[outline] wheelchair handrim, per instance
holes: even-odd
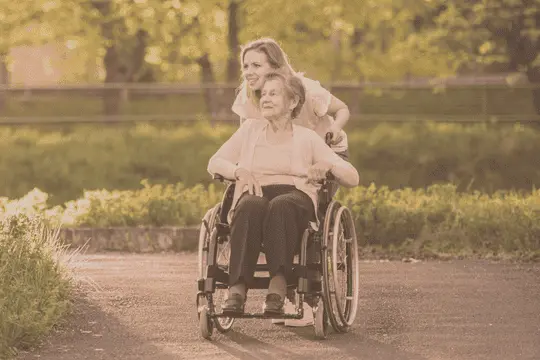
[[[330,323],[336,332],[345,332],[345,325],[340,322],[340,317],[335,315],[332,297],[332,293],[330,287],[333,283],[333,279],[331,279],[330,267],[332,266],[329,255],[329,251],[333,245],[329,242],[329,238],[331,226],[331,222],[334,213],[338,210],[341,205],[337,201],[332,201],[328,207],[325,215],[323,231],[323,244],[321,258],[323,273],[322,286],[323,284],[323,300]]]
[[[346,260],[345,260],[347,284],[344,305],[340,302],[336,295],[336,304],[341,322],[347,326],[351,326],[355,320],[358,303],[359,277],[357,240],[351,213],[347,207],[342,206],[337,212],[333,230],[332,259],[332,276],[334,284],[334,288],[336,292],[340,284],[337,274],[338,268],[338,251],[340,239],[340,225],[343,225],[343,233],[344,238],[349,239],[345,243]]]
[[[207,211],[200,226],[199,238],[198,251],[198,265],[199,279],[207,277],[205,272],[207,261],[208,252],[203,251],[205,250],[203,249],[209,245],[209,240],[210,234],[207,230],[205,224],[204,226],[204,221],[207,221],[209,230],[215,226],[216,218],[219,213],[219,211],[221,204],[219,203],[211,209]]]

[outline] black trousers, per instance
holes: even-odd
[[[229,268],[229,285],[231,286],[239,282],[245,282],[249,288],[251,282],[252,282],[258,258],[262,247],[266,257],[269,270],[271,277],[281,272],[286,278],[290,278],[294,256],[299,247],[302,234],[314,217],[314,207],[310,197],[292,185],[271,185],[262,187],[263,197],[243,193],[236,206],[231,222],[231,254]]]

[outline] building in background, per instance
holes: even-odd
[[[14,85],[35,86],[40,86],[53,85],[65,83],[93,83],[100,82],[103,75],[101,69],[95,56],[82,51],[72,42],[69,41],[65,43],[51,43],[42,45],[24,46],[12,48],[9,54],[9,64],[7,67],[9,71],[9,83]]]

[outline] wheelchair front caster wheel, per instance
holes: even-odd
[[[321,301],[317,308],[314,312],[314,321],[315,335],[317,339],[326,339],[328,332],[328,318],[324,306]]]
[[[199,317],[199,323],[200,333],[202,337],[203,338],[208,340],[211,338],[213,331],[213,322],[208,313],[208,309],[209,308],[205,307],[201,310]]]

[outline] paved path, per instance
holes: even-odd
[[[330,334],[326,341],[313,340],[313,328],[289,328],[270,324],[269,320],[240,320],[235,323],[233,331],[225,335],[215,332],[212,341],[201,340],[199,334],[195,303],[196,256],[192,254],[165,254],[154,255],[104,254],[79,256],[72,265],[87,290],[93,281],[99,290],[88,290],[86,295],[77,300],[74,314],[66,326],[51,336],[40,350],[21,354],[20,359],[66,360],[97,359],[350,359],[387,360],[391,359],[476,360],[540,359],[540,264],[528,265],[492,263],[481,261],[427,262],[412,263],[390,262],[362,262],[360,267],[362,288],[357,321],[351,332],[346,334]]]

